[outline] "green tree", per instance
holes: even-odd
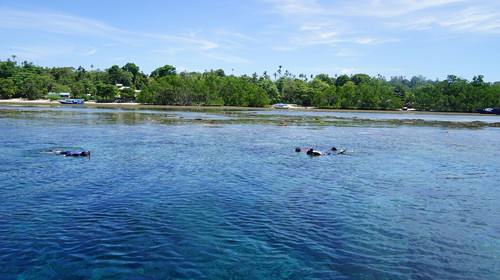
[[[326,74],[318,74],[315,78],[320,80],[328,84],[329,85],[334,85],[335,81],[335,79],[330,77]]]
[[[340,103],[335,85],[331,85],[321,92],[319,91],[315,92],[312,105],[317,107],[324,108],[338,108],[340,107]]]
[[[150,77],[152,77],[156,79],[166,76],[171,76],[176,75],[176,68],[170,65],[165,65],[163,66],[158,68],[153,71],[150,75]]]
[[[13,77],[16,73],[18,71],[14,61],[8,60],[4,62],[0,61],[0,78],[9,78]]]
[[[348,109],[357,108],[356,105],[357,101],[356,98],[355,85],[352,81],[348,81],[339,88],[343,89],[339,92],[342,94],[341,97],[340,102],[341,108]]]
[[[135,91],[133,89],[129,88],[124,88],[119,92],[122,100],[134,100],[135,98]]]
[[[361,109],[379,109],[380,107],[380,97],[375,90],[375,88],[363,82],[361,83],[355,87],[356,97],[355,104],[356,108]]]
[[[31,100],[37,99],[41,98],[48,93],[48,77],[35,74],[29,73],[24,81],[24,92],[26,97]]]
[[[350,80],[349,76],[345,75],[342,75],[338,77],[335,82],[335,86],[337,87],[341,87],[346,84],[346,83],[350,81]]]
[[[130,62],[126,64],[122,67],[122,71],[123,70],[127,72],[129,72],[134,76],[136,76],[139,72],[139,67],[133,63],[130,63]]]
[[[130,86],[132,85],[133,75],[131,72],[128,72],[120,68],[116,65],[113,65],[111,68],[107,69],[108,77],[108,83],[113,84],[122,84],[125,86]]]
[[[178,94],[182,88],[183,80],[175,76],[164,76],[154,81],[138,94],[137,98],[138,102],[145,103],[165,105],[172,105],[176,104],[178,98]]]
[[[12,97],[16,92],[16,86],[14,82],[11,78],[0,78],[0,97],[3,99],[8,99]]]
[[[51,89],[52,92],[61,93],[67,92],[71,92],[71,90],[70,86],[56,83],[56,84],[53,85]]]
[[[413,105],[416,109],[421,110],[430,110],[433,105],[436,101],[435,95],[436,91],[435,86],[432,84],[427,84],[420,86],[415,92],[414,103]]]
[[[329,105],[324,103],[324,94],[326,90],[326,89],[330,87],[327,83],[322,80],[318,78],[314,78],[313,80],[309,82],[308,87],[308,92],[306,96],[302,95],[303,99],[305,96],[305,100],[302,100],[302,103],[308,105],[319,106],[315,104],[321,104],[320,107],[327,106]]]
[[[258,86],[262,88],[270,98],[270,102],[274,104],[274,103],[278,103],[282,100],[282,96],[281,96],[275,83],[274,83],[269,79],[263,79],[258,82]]]
[[[116,86],[102,83],[100,83],[96,85],[96,95],[98,100],[109,101],[114,101],[117,94],[117,90]]]
[[[359,73],[354,75],[349,79],[356,85],[358,85],[364,83],[364,84],[368,84],[371,78],[367,74],[363,74]]]

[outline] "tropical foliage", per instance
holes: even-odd
[[[280,66],[274,74],[270,75],[265,71],[262,75],[242,76],[227,75],[220,69],[203,72],[177,72],[176,68],[170,65],[165,65],[156,69],[149,75],[145,74],[133,63],[128,63],[121,67],[114,65],[103,71],[99,69],[89,71],[83,68],[63,67],[44,68],[25,61],[19,64],[14,60],[0,61],[0,98],[21,97],[31,99],[43,98],[50,92],[70,92],[73,98],[93,99],[102,102],[113,102],[118,96],[125,100],[135,100],[140,103],[170,105],[240,106],[261,107],[280,102],[323,108],[392,110],[407,106],[420,110],[467,112],[472,112],[477,108],[500,107],[500,82],[490,83],[485,81],[482,75],[474,76],[471,82],[451,74],[443,81],[432,81],[418,75],[410,79],[400,76],[387,80],[384,76],[371,77],[365,74],[343,75],[331,77],[326,74],[313,75],[300,74],[296,76]],[[117,84],[123,86],[118,92]]]

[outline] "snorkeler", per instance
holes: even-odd
[[[57,150],[43,151],[39,153],[44,153],[57,154],[61,155],[65,157],[70,156],[90,156],[90,149],[86,150],[88,151],[83,150],[73,151],[63,151]]]
[[[317,150],[315,150],[311,147],[310,149],[301,149],[298,147],[294,149],[297,152],[307,152],[305,153],[312,156],[331,155],[342,155],[348,150],[344,149],[337,153],[330,153]],[[333,151],[337,151],[337,148],[333,147],[330,149]]]
[[[90,156],[90,150],[84,151],[86,150],[82,150],[80,151],[66,151],[59,153],[62,154],[64,156]]]
[[[308,155],[315,156],[325,155],[325,153],[321,151],[315,150],[312,147],[306,152]]]

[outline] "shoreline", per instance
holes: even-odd
[[[158,105],[129,102],[117,103],[119,102],[107,103],[97,103],[94,101],[85,101],[85,104],[77,105],[64,105],[58,102],[58,100],[48,100],[42,99],[32,100],[28,100],[20,98],[15,98],[11,99],[0,99],[0,106],[10,106],[14,107],[18,106],[35,107],[50,107],[75,106],[93,108],[107,108],[150,109],[186,110],[228,110],[251,111],[295,111],[330,112],[358,113],[403,114],[424,114],[461,115],[482,115],[478,113],[450,112],[418,111],[416,110],[373,110],[351,109],[320,109],[316,107],[304,107],[291,104],[287,104],[291,107],[288,109],[274,109],[272,105],[265,107],[247,107],[225,106],[186,106],[164,105]]]

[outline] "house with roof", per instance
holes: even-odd
[[[49,92],[48,95],[57,96],[59,96],[61,98],[69,98],[71,94],[68,92]]]

